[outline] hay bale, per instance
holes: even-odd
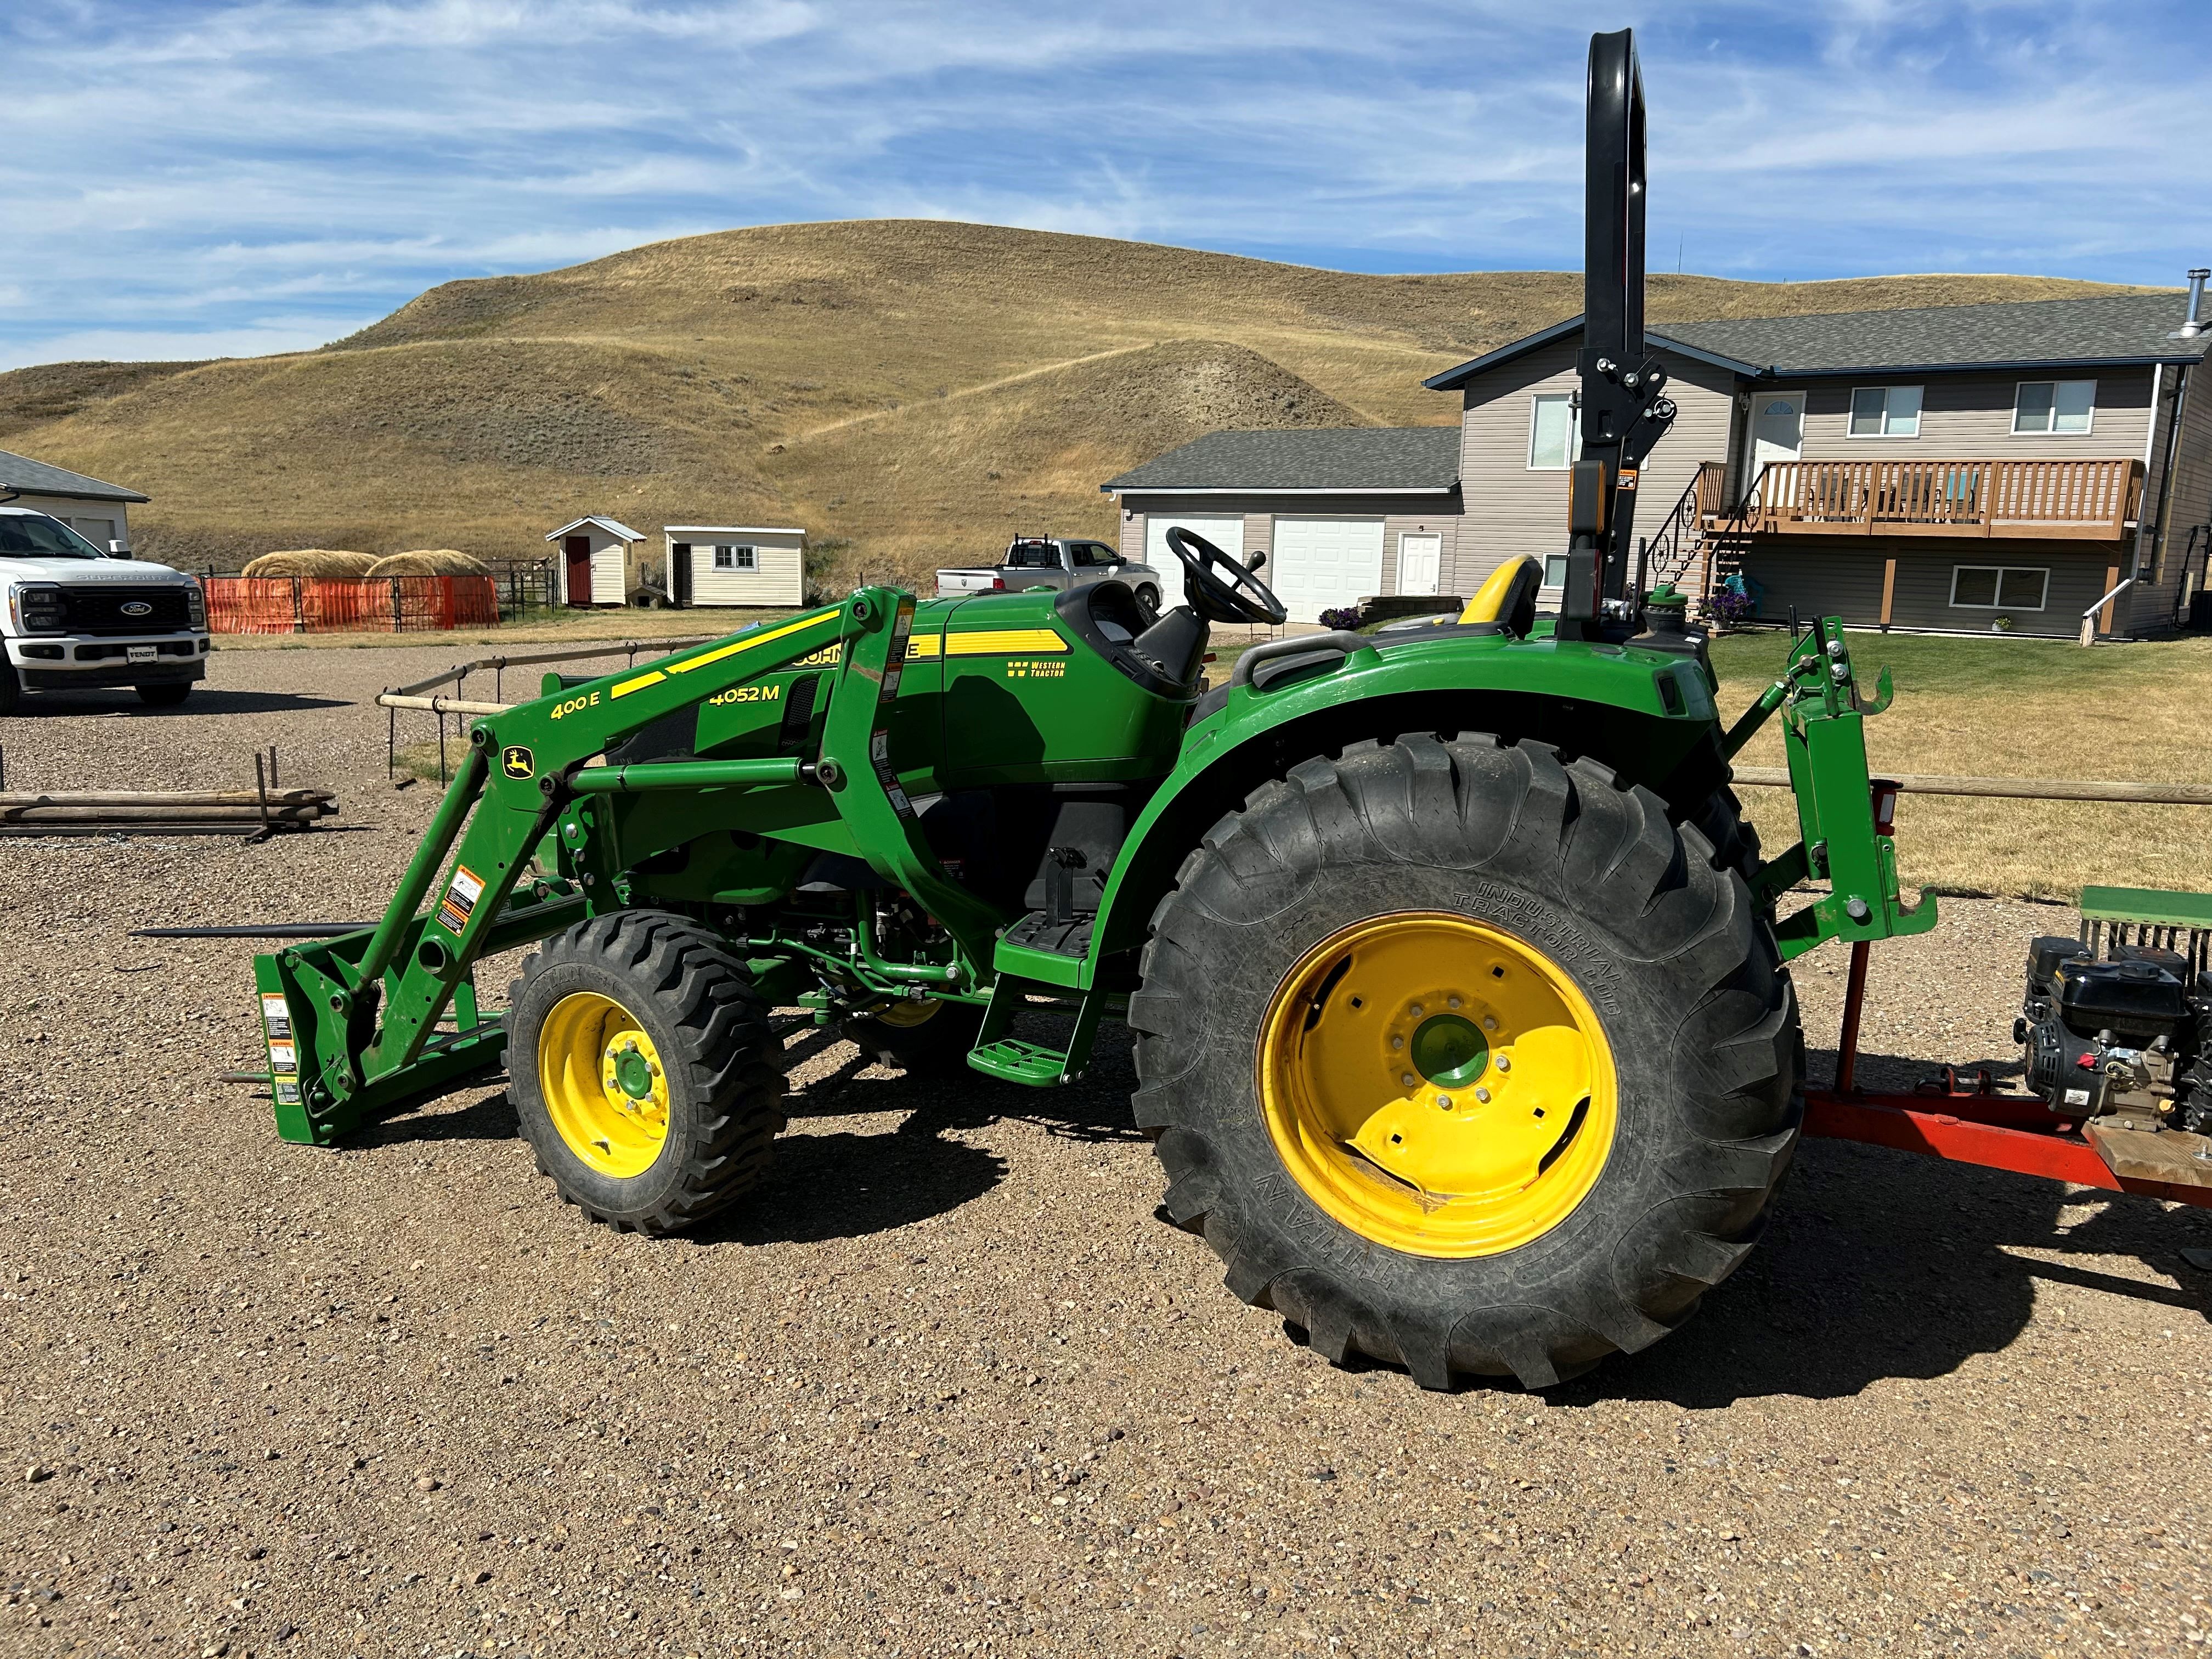
[[[483,575],[490,574],[488,567],[471,555],[453,549],[422,549],[399,552],[377,560],[366,574],[371,578],[431,575]]]
[[[321,549],[302,549],[275,551],[255,557],[243,567],[242,574],[250,578],[311,577],[330,579],[359,579],[368,574],[377,561],[374,556],[362,552]]]

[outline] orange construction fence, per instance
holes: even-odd
[[[236,634],[283,634],[341,631],[430,631],[498,624],[500,613],[496,580],[490,575],[430,575],[351,580],[301,577],[256,578],[216,576],[203,578],[210,631]]]

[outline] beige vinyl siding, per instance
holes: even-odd
[[[1456,538],[1465,521],[1458,515],[1386,514],[1382,592],[1387,596],[1399,593],[1398,568],[1401,536],[1407,534],[1433,534],[1440,537],[1437,586],[1439,598],[1462,592],[1454,584]]]
[[[689,542],[691,550],[691,603],[696,606],[798,606],[803,603],[804,577],[803,533],[693,528],[681,535],[667,534],[672,564],[678,542]],[[714,549],[717,544],[755,548],[756,570],[719,570],[714,568]]]
[[[2125,630],[2139,634],[2161,632],[2172,628],[2186,574],[2194,574],[2196,592],[2203,592],[2209,584],[2208,561],[2212,561],[2212,534],[2200,533],[2195,552],[2191,551],[2191,530],[2212,525],[2212,384],[2206,383],[2202,366],[2191,366],[2179,396],[2179,435],[2173,447],[2172,485],[2166,495],[2163,525],[2154,523],[2163,483],[2167,443],[2163,418],[2154,442],[2151,471],[2146,483],[2142,550],[2146,578],[2122,600],[2130,601]],[[2174,400],[2169,392],[2178,370],[2171,366],[2165,371],[2169,393],[2160,397],[2161,416],[2170,419]]]
[[[1761,392],[1802,390],[1807,394],[1803,458],[1809,460],[1893,459],[2078,459],[2143,456],[2149,421],[2151,372],[2145,368],[1819,378],[1795,383],[1784,379],[1761,386]],[[2095,379],[2096,403],[2089,434],[2012,433],[2017,387],[2023,380],[2044,380]],[[1924,394],[1917,438],[1849,437],[1850,402],[1856,387],[1919,385]]]
[[[1567,471],[1531,470],[1528,465],[1533,400],[1538,394],[1572,392],[1577,386],[1574,364],[1579,340],[1569,339],[1540,349],[1479,376],[1464,389],[1461,477],[1465,506],[1455,547],[1448,544],[1440,586],[1451,593],[1470,593],[1508,556],[1525,553],[1541,557],[1566,550]],[[1668,391],[1678,406],[1678,419],[1650,454],[1643,471],[1636,512],[1639,535],[1655,534],[1703,462],[1726,460],[1734,416],[1734,378],[1727,372],[1664,350],[1658,356],[1673,380]]]
[[[1763,538],[1742,560],[1743,574],[1759,586],[1760,620],[1783,622],[1794,605],[1802,621],[1826,615],[1840,615],[1848,627],[1878,627],[1887,561],[1898,562],[1889,623],[1898,629],[1987,632],[2001,614],[2011,617],[2014,634],[2072,638],[2079,632],[2080,613],[2102,596],[2112,550],[2087,551],[2057,541],[1965,539],[1932,546],[1926,541],[1875,538],[1838,544],[1836,538]],[[2045,568],[2050,572],[2042,610],[2002,611],[1951,605],[1954,566]]]

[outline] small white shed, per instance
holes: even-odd
[[[804,604],[804,528],[676,526],[665,528],[672,595],[677,606],[799,606]]]
[[[558,602],[572,607],[621,606],[627,603],[631,586],[631,558],[634,547],[646,539],[644,535],[605,515],[586,515],[547,533],[545,541],[560,545],[561,554],[555,566]]]

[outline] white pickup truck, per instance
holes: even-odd
[[[1066,589],[1110,579],[1126,582],[1151,611],[1158,610],[1164,587],[1158,572],[1147,564],[1126,561],[1119,551],[1102,542],[1074,538],[1022,537],[1012,540],[1001,562],[996,567],[942,568],[937,572],[938,598],[983,592],[1017,592],[1040,587]]]
[[[45,512],[0,504],[0,716],[15,713],[26,691],[131,686],[149,706],[175,706],[204,676],[210,645],[204,591],[196,578],[162,565],[137,562],[123,549],[105,551]]]

